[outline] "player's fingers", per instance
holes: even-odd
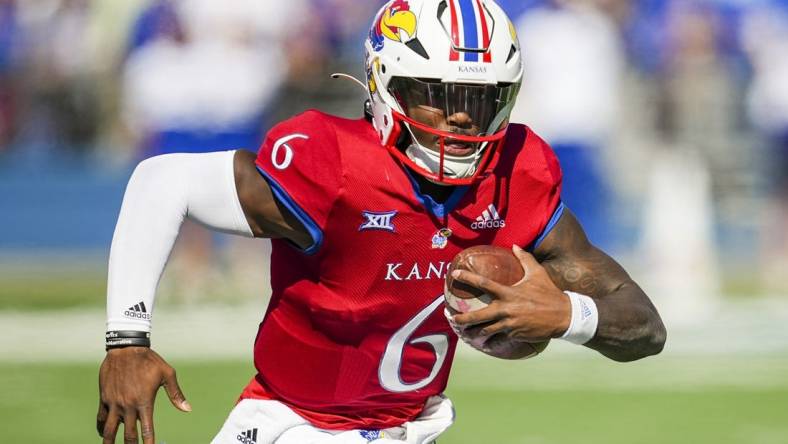
[[[109,412],[109,410],[105,404],[99,399],[99,406],[96,421],[96,426],[97,432],[101,437],[103,434],[104,428]]]
[[[528,279],[532,274],[535,271],[541,266],[534,256],[528,252],[524,250],[515,244],[512,248],[513,253],[517,258],[519,260],[524,271],[524,275],[523,279],[514,285],[516,285]]]
[[[453,316],[453,322],[457,325],[463,328],[479,324],[493,322],[500,319],[504,316],[497,303],[494,301],[489,305],[482,309],[459,314]]]
[[[110,407],[108,413],[103,429],[101,433],[103,440],[103,444],[114,444],[117,431],[120,420],[120,411],[115,407]]]
[[[139,409],[140,429],[140,433],[142,438],[143,444],[155,444],[155,438],[153,416],[153,404],[150,404],[143,406]]]
[[[192,407],[186,399],[177,381],[177,378],[174,370],[171,370],[164,378],[163,384],[168,396],[173,405],[178,409],[184,412],[192,412]]]
[[[451,272],[453,278],[459,281],[477,288],[497,297],[504,295],[509,287],[498,283],[490,279],[475,273],[464,270],[455,270]]]
[[[481,332],[484,328],[495,323],[497,321],[491,321],[493,322],[488,322],[474,325],[466,327],[462,332],[463,335],[472,338],[476,338],[484,336]]]
[[[453,316],[452,311],[451,313],[447,307],[445,307],[443,313],[453,331],[458,335],[464,330],[464,327],[457,325],[453,318]]]
[[[124,431],[124,444],[139,444],[137,428],[137,415],[136,410],[132,409],[125,410],[123,415]]]
[[[479,336],[491,336],[495,335],[499,333],[506,333],[510,329],[507,322],[503,320],[485,326],[479,330]]]

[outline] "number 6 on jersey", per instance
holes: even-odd
[[[276,141],[272,148],[271,157],[272,165],[279,170],[283,170],[289,167],[293,158],[293,149],[286,143],[297,138],[308,140],[308,136],[301,134],[291,134],[293,135],[286,136]],[[284,157],[280,160],[280,151],[284,149]]]
[[[415,338],[409,341],[410,337],[427,318],[444,303],[442,294],[430,304],[418,313],[392,336],[387,345],[379,367],[379,379],[382,387],[389,391],[399,393],[417,390],[430,384],[438,374],[445,360],[449,347],[448,337],[444,334],[434,334]],[[413,383],[405,383],[399,375],[405,344],[428,343],[434,350],[436,359],[428,377]]]

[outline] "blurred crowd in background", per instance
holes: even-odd
[[[525,79],[512,120],[529,124],[555,147],[565,173],[564,201],[576,212],[594,241],[647,267],[666,293],[683,281],[680,293],[717,293],[720,276],[747,274],[764,287],[788,292],[788,13],[788,0],[500,0],[514,21],[524,50]],[[47,236],[40,233],[41,206],[25,213],[25,202],[67,201],[70,208],[94,208],[79,201],[100,199],[103,180],[63,197],[56,186],[41,189],[48,197],[25,195],[31,174],[41,181],[111,176],[118,192],[101,205],[110,209],[104,219],[83,214],[57,228],[65,236],[69,225],[94,226],[95,242],[82,236],[68,248],[107,247],[128,171],[141,159],[161,153],[245,148],[254,151],[272,124],[311,107],[349,117],[360,117],[366,92],[351,82],[329,78],[334,71],[363,77],[363,40],[380,1],[339,0],[235,1],[189,0],[0,0],[0,183],[12,197],[0,197],[0,233],[9,224],[25,224],[35,234],[0,237],[0,249],[47,249]],[[207,245],[193,255],[207,254],[213,239],[190,242]]]

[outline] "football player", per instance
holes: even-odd
[[[369,98],[364,119],[348,120],[311,110],[273,127],[256,156],[246,151],[158,156],[141,162],[130,179],[113,240],[109,264],[107,354],[100,371],[100,405],[96,425],[106,444],[113,442],[122,422],[125,442],[154,443],[153,400],[162,384],[174,406],[187,412],[191,409],[176,381],[174,370],[149,347],[155,288],[183,220],[189,218],[217,231],[272,239],[271,300],[254,343],[256,372],[213,442],[218,444],[402,442],[430,443],[453,422],[453,406],[443,395],[458,338],[443,313],[443,287],[449,261],[462,249],[482,244],[512,247],[527,273],[527,280],[510,288],[465,271],[455,277],[497,296],[489,307],[451,319],[461,327],[484,323],[483,336],[501,332],[513,341],[541,341],[556,337],[587,346],[617,361],[630,361],[660,352],[666,332],[650,299],[615,261],[590,244],[570,210],[561,203],[561,171],[552,149],[529,128],[508,121],[523,76],[522,55],[513,26],[501,8],[491,0],[393,0],[376,15],[365,47]]]

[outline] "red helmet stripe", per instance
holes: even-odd
[[[451,22],[451,35],[453,47],[450,49],[450,61],[459,61],[459,53],[453,48],[460,46],[459,37],[459,29],[456,8],[455,4],[455,0],[447,0],[450,6]]]
[[[480,0],[476,0],[477,5],[480,19],[481,23],[481,27],[483,38],[483,47],[488,50],[484,53],[483,60],[486,63],[492,63],[492,54],[490,50],[490,43],[491,37],[489,33],[488,26],[486,18],[485,10]]]

